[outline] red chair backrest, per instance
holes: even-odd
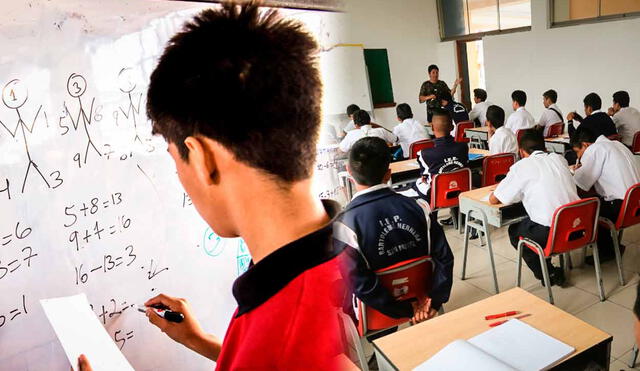
[[[438,174],[434,176],[431,182],[431,205],[432,211],[441,208],[448,208],[458,206],[459,202],[458,197],[460,193],[468,191],[471,189],[471,172],[469,168],[462,168],[451,172]]]
[[[597,197],[592,197],[572,202],[561,206],[556,209],[554,213],[547,243],[544,249],[545,257],[554,254],[559,254],[583,247],[590,244],[594,243],[596,239],[596,232],[600,203]]]
[[[489,156],[488,156],[483,159],[483,164],[482,187],[493,185],[499,183],[506,175],[511,167],[515,162],[516,158],[514,153],[501,153]]]
[[[520,144],[520,140],[521,138],[524,134],[526,129],[519,129],[521,130],[517,130],[516,135],[518,147],[519,149]]]
[[[410,155],[410,159],[414,159],[417,158],[417,153],[424,149],[431,148],[435,146],[435,142],[430,139],[424,139],[411,143],[409,149]]]
[[[562,122],[557,122],[559,123],[552,124],[549,128],[547,132],[546,138],[556,137],[562,135],[564,130],[564,123]]]
[[[624,198],[618,218],[615,222],[616,229],[626,228],[636,224],[640,224],[640,182],[630,187],[627,191]]]
[[[465,137],[464,133],[466,129],[474,127],[474,123],[471,121],[462,121],[456,124],[455,141],[457,142],[461,142],[466,143],[470,142],[470,139]]]
[[[640,152],[640,131],[639,131],[634,134],[632,146],[632,152],[636,153],[639,152]]]
[[[428,255],[401,262],[389,267],[376,271],[376,273],[381,283],[396,300],[405,300],[417,298],[423,298],[427,296],[431,289],[433,268],[431,259]],[[358,331],[361,337],[369,332],[386,329],[407,322],[409,318],[391,318],[372,308],[365,305],[358,300]]]

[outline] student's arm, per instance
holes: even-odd
[[[574,180],[578,188],[584,191],[589,191],[599,179],[602,173],[602,170],[605,165],[604,162],[604,158],[597,153],[593,153],[592,151],[586,151],[580,160],[581,166],[575,168]]]
[[[523,197],[523,190],[524,186],[529,180],[518,173],[514,165],[507,174],[507,175],[496,187],[494,191],[489,195],[489,204],[497,204],[501,203],[507,205],[513,204],[521,201]]]
[[[432,220],[430,224],[430,253],[434,266],[432,286],[430,296],[432,300],[431,307],[437,310],[445,303],[449,300],[453,281],[453,270],[454,258],[446,237],[442,228],[437,221]]]
[[[348,137],[349,137],[348,133],[347,133],[340,143],[339,146],[340,151],[344,153],[350,152],[349,151],[350,148],[349,143],[350,141]]]

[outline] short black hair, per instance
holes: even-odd
[[[483,89],[477,88],[473,90],[474,96],[484,102],[487,98],[487,92]]]
[[[361,185],[374,186],[382,183],[383,179],[389,168],[389,164],[391,160],[391,153],[387,144],[384,140],[378,137],[364,137],[355,142],[351,148],[349,154],[349,167],[352,175],[357,183]]]
[[[497,105],[493,105],[488,108],[486,114],[486,118],[491,124],[495,129],[502,127],[504,124],[505,117],[505,113],[503,109]]]
[[[593,110],[597,110],[601,109],[602,103],[601,99],[598,94],[597,94],[593,92],[588,94],[587,94],[583,100],[584,105],[587,106],[591,107]]]
[[[451,92],[447,90],[442,90],[444,91],[439,92],[437,96],[437,99],[440,100],[445,100],[448,102],[452,102],[453,100],[453,98]]]
[[[152,122],[152,133],[162,135],[167,141],[176,145],[182,159],[189,161],[189,150],[183,142],[190,136],[204,136],[217,141],[232,153],[238,161],[271,175],[281,184],[288,184],[311,177],[316,153],[308,149],[316,144],[321,120],[321,95],[322,87],[317,60],[319,46],[299,21],[282,18],[277,10],[261,10],[256,0],[239,5],[228,1],[218,8],[204,10],[185,24],[183,30],[171,38],[151,75],[147,95],[147,114]],[[242,126],[237,124],[239,111],[244,118]]]
[[[557,93],[555,90],[551,89],[549,90],[548,90],[543,93],[543,97],[550,99],[552,103],[556,103],[557,101]]]
[[[428,66],[428,73],[431,73],[432,69],[433,71],[434,69],[439,71],[439,69],[437,65],[433,64],[432,64]]]
[[[526,129],[522,135],[519,142],[519,148],[523,149],[526,153],[530,154],[536,151],[546,151],[545,143],[543,135],[541,131],[531,128],[533,129]]]
[[[581,129],[579,128],[570,139],[570,148],[578,148],[582,147],[582,143],[594,143],[597,139],[595,135],[591,130],[583,128]]]
[[[346,111],[346,114],[349,116],[353,115],[356,111],[360,110],[359,106],[358,106],[355,104],[351,104],[347,107]]]
[[[621,107],[628,107],[630,102],[630,98],[628,92],[624,91],[618,91],[613,94],[613,101],[614,103],[618,103]]]
[[[633,310],[637,319],[640,320],[640,284],[639,282],[637,289],[637,295],[635,304]]]
[[[396,108],[397,117],[402,120],[407,120],[405,119],[413,118],[413,114],[411,108],[408,104],[404,103],[400,103]]]
[[[438,108],[433,108],[431,112],[432,112],[432,117],[445,117],[450,121],[452,121],[452,117],[449,111],[449,110],[442,108],[436,107]]]
[[[367,111],[363,110],[357,110],[353,115],[353,120],[355,125],[360,126],[366,125],[370,124],[371,120],[370,116]]]
[[[521,106],[526,106],[527,96],[525,92],[521,90],[516,90],[512,92],[511,96],[512,100],[516,102]]]

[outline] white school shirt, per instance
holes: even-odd
[[[627,190],[633,185],[640,182],[640,165],[636,157],[621,143],[617,141],[611,141],[602,135],[597,138],[596,142],[590,145],[585,151],[579,162],[583,165],[575,171],[574,179],[577,186],[584,190],[589,190],[594,185],[597,193],[607,201],[618,200],[624,199]]]
[[[469,117],[470,121],[474,121],[477,118],[481,126],[486,126],[486,113],[489,106],[493,105],[491,102],[486,101],[475,104],[472,109],[469,113]]]
[[[419,121],[412,118],[408,118],[398,125],[393,129],[393,133],[398,137],[398,142],[401,147],[403,152],[404,158],[408,158],[410,155],[409,150],[410,148],[410,144],[419,140],[425,139],[429,138],[426,129]]]
[[[560,155],[555,153],[547,153],[540,151],[534,151],[531,155],[515,163],[510,169],[507,175],[499,184],[494,192],[494,196],[504,204],[512,204],[522,201],[524,208],[532,221],[541,225],[550,227],[553,215],[556,209],[561,206],[579,199],[573,179],[569,170],[567,161]]]
[[[546,138],[548,131],[549,127],[554,124],[559,122],[563,122],[562,113],[558,106],[554,103],[544,110],[537,125],[545,128],[543,134]],[[554,112],[551,108],[555,109],[558,113]]]
[[[509,116],[505,125],[509,129],[516,135],[518,130],[533,128],[535,125],[535,121],[532,115],[523,107],[519,107],[516,111]]]
[[[358,129],[352,130],[348,132],[344,138],[340,143],[339,147],[342,152],[349,152],[353,144],[358,140],[364,137],[378,137],[383,139],[387,142],[392,144],[396,142],[397,139],[395,135],[388,131],[382,128],[374,128],[370,125],[363,125]]]
[[[354,130],[356,129],[355,124],[353,120],[350,120],[347,124],[343,129],[344,132],[346,133],[352,130]]]
[[[640,111],[632,107],[624,107],[619,110],[612,118],[618,132],[621,136],[622,142],[628,146],[632,146],[634,134],[640,130]]]
[[[517,139],[512,131],[503,126],[495,130],[497,131],[489,138],[488,142],[490,154],[492,155],[500,153],[512,153],[517,154],[518,150]]]

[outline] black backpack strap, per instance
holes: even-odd
[[[561,120],[561,122],[565,123],[564,122],[564,120],[562,116],[559,111],[553,108],[549,107],[547,108],[555,112]]]

